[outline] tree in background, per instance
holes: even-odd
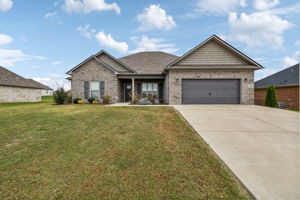
[[[268,87],[265,99],[265,106],[276,108],[278,107],[278,102],[275,88],[272,84],[272,86]]]

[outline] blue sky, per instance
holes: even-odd
[[[91,55],[103,49],[109,52],[116,57],[121,57],[135,52],[160,50],[179,55],[184,53],[212,35],[216,34],[244,53],[263,65],[265,69],[257,71],[255,75],[256,80],[296,63],[300,61],[300,2],[289,0],[196,0],[187,1],[173,0],[158,0],[154,1],[138,0],[44,0],[40,1],[34,0],[0,0],[0,65],[9,69],[27,78],[32,78],[55,88],[57,82],[69,88],[69,83],[65,79],[64,73]]]

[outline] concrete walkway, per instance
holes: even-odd
[[[299,137],[299,113],[296,112],[251,105],[176,105],[175,107],[224,162],[257,199],[284,199],[289,200],[296,199],[300,199],[300,190]]]

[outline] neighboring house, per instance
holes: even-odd
[[[42,87],[38,86],[27,79],[24,78],[0,66],[0,102],[34,102],[41,101],[41,91]]]
[[[113,102],[126,102],[130,100],[129,93],[133,91],[142,97],[152,94],[167,103],[172,104],[254,104],[254,70],[261,69],[262,66],[233,47],[218,37],[214,35],[209,38],[185,54],[180,57],[162,52],[142,52],[127,56],[118,59],[103,50],[96,54],[91,56],[65,74],[70,75],[72,93],[74,98],[79,98],[86,99],[91,96],[101,99],[103,95],[109,95],[113,97]]]
[[[264,105],[264,102],[266,94],[267,88],[272,85],[275,86],[278,101],[283,103],[286,107],[293,108],[298,108],[299,110],[299,68],[300,64],[299,63],[295,65],[283,70],[262,79],[255,82],[255,104],[260,105]]]
[[[53,95],[53,89],[43,84],[32,79],[27,79],[36,85],[42,88],[41,91],[41,96],[49,96]]]

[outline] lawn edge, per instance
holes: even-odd
[[[245,189],[254,200],[258,200],[251,190],[241,181],[229,167],[220,157],[211,147],[201,136],[193,127],[184,117],[176,108],[172,106],[172,107],[175,111],[187,124],[191,129],[194,134],[201,139],[205,143],[208,145],[209,149],[216,157],[225,168],[228,169],[228,172],[235,177],[237,182],[242,185]]]

